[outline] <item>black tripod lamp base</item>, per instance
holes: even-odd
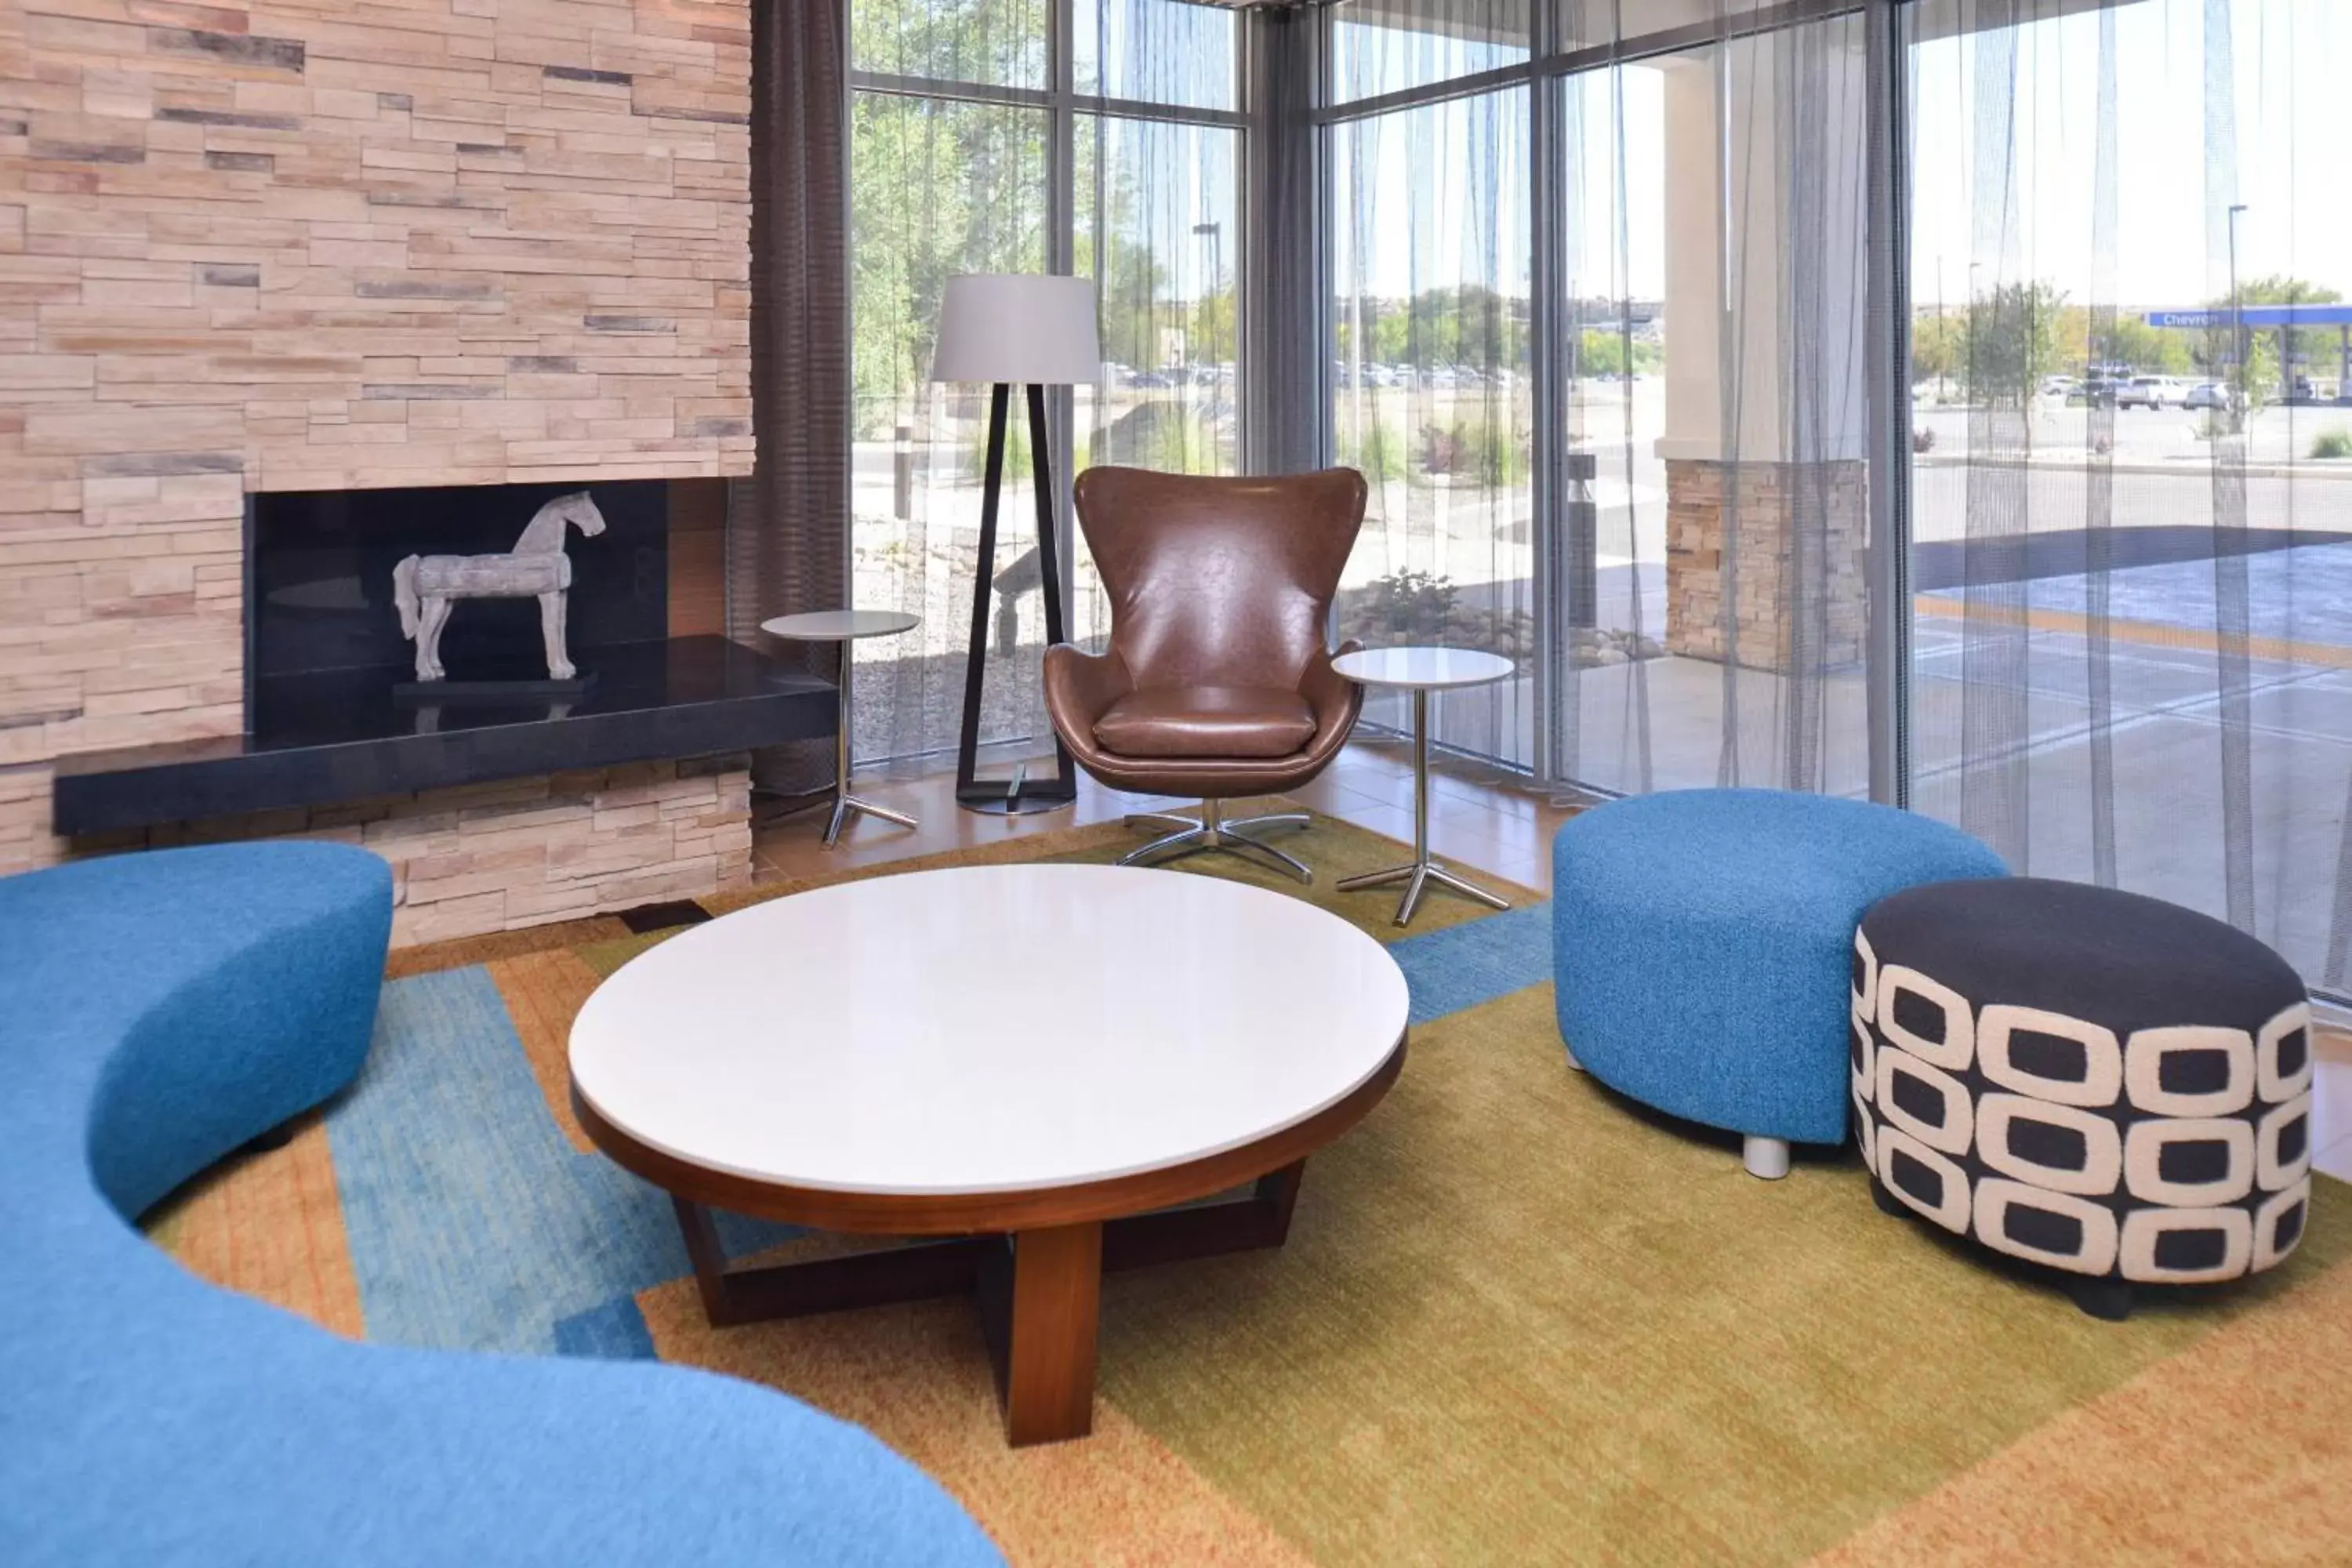
[[[1032,780],[1024,763],[1010,780],[960,782],[956,793],[959,806],[976,813],[1006,816],[1038,814],[1065,808],[1074,805],[1076,791],[1075,779],[1065,771],[1063,776]]]

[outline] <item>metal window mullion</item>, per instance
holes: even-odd
[[[1907,14],[1895,0],[1873,0],[1866,14],[1868,148],[1868,263],[1866,323],[1870,531],[1865,560],[1869,609],[1864,658],[1870,796],[1880,803],[1906,807],[1910,805],[1912,774],[1909,721],[1912,690],[1910,559],[1914,520],[1910,438],[1910,262],[1907,66]]]
[[[1244,128],[1247,117],[1244,111],[1078,93],[1073,89],[1039,89],[860,70],[852,73],[852,84],[857,90],[890,95],[1051,110],[1066,105],[1079,112],[1116,118],[1158,121],[1225,128]]]
[[[1551,589],[1556,574],[1556,526],[1561,496],[1563,411],[1559,346],[1566,231],[1563,147],[1564,79],[1538,74],[1529,84],[1530,297],[1528,321],[1532,409],[1531,516],[1530,533],[1535,660],[1530,741],[1534,778],[1549,785],[1558,774],[1553,715],[1566,677],[1568,650],[1560,641],[1563,607]],[[1555,7],[1541,4],[1534,8],[1536,54],[1541,58],[1554,52]],[[1573,682],[1565,687],[1573,700]]]
[[[1785,0],[1786,3],[1538,57],[1535,68],[1541,73],[1566,76],[1686,52],[1863,12],[1879,0]]]
[[[1317,110],[1317,120],[1323,124],[1339,124],[1374,118],[1402,110],[1484,96],[1531,81],[1538,71],[1537,64],[1529,60],[1436,82],[1427,83],[1341,104],[1328,105]]]
[[[1075,268],[1076,178],[1075,143],[1078,102],[1075,89],[1075,0],[1053,0],[1050,9],[1048,58],[1052,91],[1049,107],[1048,197],[1045,270],[1069,276]],[[1075,459],[1075,390],[1067,385],[1046,390],[1047,422],[1055,482],[1053,495],[1061,619],[1067,635],[1075,636],[1075,531],[1070,498]],[[1096,273],[1099,283],[1101,237],[1097,236]],[[1095,164],[1099,178],[1102,153],[1098,132]]]

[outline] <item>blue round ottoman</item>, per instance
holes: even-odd
[[[1676,791],[1612,803],[1568,820],[1554,839],[1554,955],[1558,1018],[1571,1062],[1626,1096],[1675,1116],[1743,1134],[1748,1171],[1769,1178],[1786,1173],[1790,1142],[1841,1143],[1848,1128],[1848,998],[1853,936],[1864,910],[1883,897],[1915,884],[2007,875],[1999,856],[1960,830],[1898,808],[1766,789]]]

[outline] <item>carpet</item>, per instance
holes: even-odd
[[[1105,1282],[1097,1436],[1074,1445],[1008,1451],[974,1311],[953,1300],[717,1331],[704,1321],[667,1197],[595,1154],[569,1113],[563,1046],[572,1015],[602,978],[667,934],[613,918],[398,954],[363,1077],[283,1148],[227,1163],[156,1212],[150,1233],[194,1270],[354,1335],[394,1343],[690,1363],[772,1384],[866,1426],[942,1480],[1021,1563],[1914,1563],[2001,1561],[2345,1563],[2352,1535],[2352,1205],[2326,1176],[2302,1251],[2277,1272],[2206,1295],[2158,1297],[2120,1326],[2085,1318],[2062,1295],[1875,1213],[1854,1155],[1806,1159],[1780,1184],[1746,1177],[1732,1141],[1634,1108],[1564,1067],[1550,1002],[1549,909],[1525,891],[1505,914],[1434,895],[1408,935],[1388,925],[1393,892],[1336,893],[1338,877],[1394,861],[1399,847],[1360,828],[1319,819],[1304,842],[1320,874],[1311,891],[1218,856],[1171,874],[1231,875],[1310,897],[1390,942],[1412,987],[1412,1052],[1398,1086],[1361,1126],[1312,1160],[1285,1248],[1112,1276]],[[1111,824],[850,874],[992,859],[1109,860],[1132,839]],[[729,1215],[722,1235],[734,1257],[819,1254],[836,1240]],[[793,889],[787,884],[708,901],[709,913]]]

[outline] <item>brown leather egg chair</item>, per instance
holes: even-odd
[[[1226,820],[1222,802],[1283,792],[1313,780],[1340,751],[1361,709],[1362,689],[1335,673],[1325,639],[1331,603],[1365,513],[1366,481],[1352,468],[1272,478],[1203,478],[1098,466],[1075,481],[1076,512],[1112,605],[1108,648],[1097,656],[1064,643],[1047,650],[1043,668],[1046,705],[1055,730],[1078,764],[1101,783],[1122,791],[1202,798],[1200,818],[1156,814],[1129,816],[1129,825],[1171,830],[1125,857],[1122,865],[1213,849],[1258,854],[1310,884],[1312,870],[1258,835],[1308,824],[1306,812]]]

